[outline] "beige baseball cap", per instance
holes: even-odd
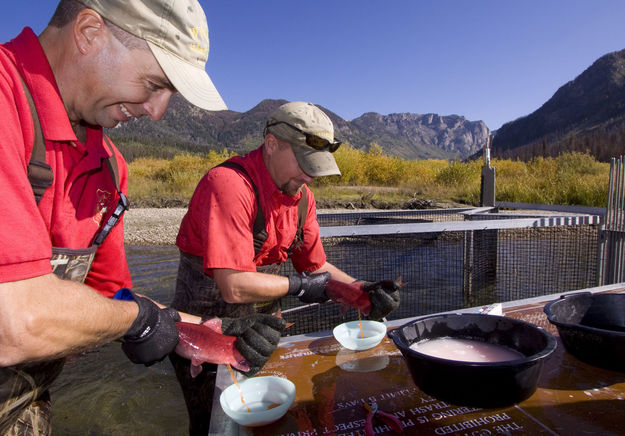
[[[209,49],[208,27],[204,12],[197,0],[78,0],[85,6],[96,11],[104,18],[126,31],[146,41],[155,57],[168,78],[181,95],[192,104],[203,109],[215,111],[228,109],[205,70]]]
[[[267,132],[272,133],[278,138],[290,144],[300,167],[306,174],[315,177],[341,174],[330,149],[336,150],[341,143],[334,140],[334,129],[332,121],[323,111],[313,104],[305,102],[290,102],[281,106],[271,115],[266,124]],[[328,145],[324,147],[315,148],[307,143],[307,134],[316,137],[311,139]]]

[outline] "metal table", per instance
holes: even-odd
[[[394,414],[404,423],[404,434],[435,435],[489,435],[502,434],[563,435],[584,434],[625,435],[625,373],[614,372],[585,364],[566,352],[555,327],[551,326],[543,312],[544,304],[559,297],[561,293],[548,296],[504,303],[502,314],[529,322],[546,329],[558,339],[558,347],[545,364],[537,390],[530,398],[514,406],[498,409],[482,409],[458,406],[441,401],[424,394],[414,385],[400,352],[387,337],[375,348],[358,353],[342,348],[328,332],[283,338],[278,348],[258,375],[274,375],[288,378],[296,385],[297,393],[294,403],[283,418],[267,426],[252,428],[240,427],[222,412],[218,399],[222,389],[232,384],[228,370],[219,366],[209,435],[295,435],[299,436],[324,435],[364,435],[365,416],[364,401],[376,401],[381,410]],[[625,292],[625,284],[588,289],[592,292]],[[376,435],[393,435],[392,431],[379,423],[375,428]],[[410,320],[406,319],[387,323],[389,328],[394,328]],[[474,312],[478,309],[467,309],[454,312]]]

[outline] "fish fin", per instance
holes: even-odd
[[[237,349],[233,347],[233,356],[232,356],[234,361],[232,364],[233,367],[242,372],[246,372],[250,371],[250,365],[248,361],[241,355]]]
[[[215,317],[210,319],[200,324],[206,327],[219,334],[222,334],[222,322],[220,318]]]
[[[281,308],[280,308],[272,315],[275,316],[276,318],[283,319],[281,311]],[[291,322],[286,322],[285,329],[287,329],[293,325],[295,324]]]
[[[192,363],[190,366],[190,373],[192,377],[193,378],[194,378],[199,374],[202,372],[202,366],[201,364],[197,365],[192,362]]]
[[[402,278],[400,275],[395,281],[396,285],[400,288],[402,288],[406,286],[407,284],[406,282],[402,282]]]
[[[351,307],[345,304],[341,304],[340,307],[340,312],[343,318],[349,309]]]

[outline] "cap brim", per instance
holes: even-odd
[[[291,144],[295,156],[301,169],[310,176],[317,177],[335,175],[342,175],[331,152],[327,151],[322,151],[316,150],[308,146],[303,146],[295,143]]]
[[[192,104],[203,109],[213,111],[227,110],[227,107],[205,70],[196,67],[186,62],[157,46],[147,41],[151,50],[167,77],[179,93],[188,101]]]

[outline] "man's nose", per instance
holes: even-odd
[[[162,90],[162,92],[154,93],[143,105],[144,109],[148,115],[152,120],[157,121],[161,119],[164,115],[168,106],[170,99],[174,92],[169,90]]]

